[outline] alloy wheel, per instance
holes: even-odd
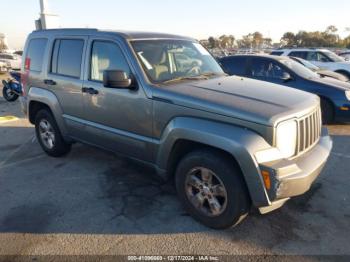
[[[206,168],[202,167],[197,167],[188,172],[186,176],[186,180],[185,184],[186,190],[186,195],[190,202],[198,211],[207,216],[214,217],[221,215],[225,211],[227,204],[227,192],[225,187],[223,183],[219,177],[212,171]]]
[[[55,145],[55,134],[53,129],[51,125],[46,119],[42,119],[39,124],[39,131],[40,137],[43,143],[48,149],[52,149]]]

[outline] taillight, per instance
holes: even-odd
[[[24,72],[21,73],[21,77],[20,79],[22,90],[22,96],[25,96],[26,94],[26,86],[30,70],[30,62],[31,62],[30,58],[27,58],[25,59]]]
[[[20,77],[20,81],[22,93],[22,96],[25,96],[26,94],[25,89],[26,79],[25,79],[27,75],[26,71],[25,73],[21,73]]]
[[[25,61],[25,70],[30,70],[30,58],[26,58]]]

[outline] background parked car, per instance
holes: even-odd
[[[310,70],[304,66],[287,57],[282,57],[266,55],[243,55],[241,56],[231,56],[220,59],[220,62],[226,72],[231,75],[236,75],[274,83],[310,92],[316,94],[321,98],[322,114],[324,123],[330,123],[334,121],[350,122],[350,84],[330,78],[322,78],[316,73]]]
[[[6,62],[2,61],[0,61],[0,73],[4,73],[8,72],[8,64]]]
[[[330,77],[341,81],[348,82],[350,81],[350,79],[347,77],[343,75],[333,71],[328,70],[324,70],[318,67],[310,62],[305,60],[301,58],[295,57],[290,57],[290,58],[303,65],[309,69],[317,73],[322,77]]]
[[[23,55],[23,51],[19,50],[20,51],[16,51],[13,53],[19,56],[22,56]]]
[[[7,62],[8,62],[11,68],[11,69],[16,70],[20,70],[21,68],[22,60],[20,56],[13,54],[4,53],[0,53],[0,60]]]
[[[284,49],[272,51],[271,55],[285,56],[298,57],[311,62],[322,69],[325,69],[339,73],[349,78],[350,80],[350,62],[345,61],[343,58],[328,50],[324,49],[312,49]]]
[[[339,53],[339,57],[340,56],[346,60],[346,61],[350,61],[350,51],[345,51],[347,52],[343,52]]]

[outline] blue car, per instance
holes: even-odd
[[[278,84],[288,87],[290,87],[305,91],[318,95],[321,100],[323,122],[326,124],[337,122],[350,123],[350,83],[344,82],[328,77],[323,77],[307,68],[299,63],[287,57],[274,56],[268,55],[239,55],[235,56],[230,56],[219,59],[219,62],[227,74],[251,78]]]

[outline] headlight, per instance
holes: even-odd
[[[348,100],[350,101],[350,90],[346,91],[345,90],[345,94]]]
[[[293,120],[292,121],[288,121],[280,123],[277,127],[276,134],[276,146],[284,157],[287,158],[294,156],[296,151],[297,139],[297,122]]]

